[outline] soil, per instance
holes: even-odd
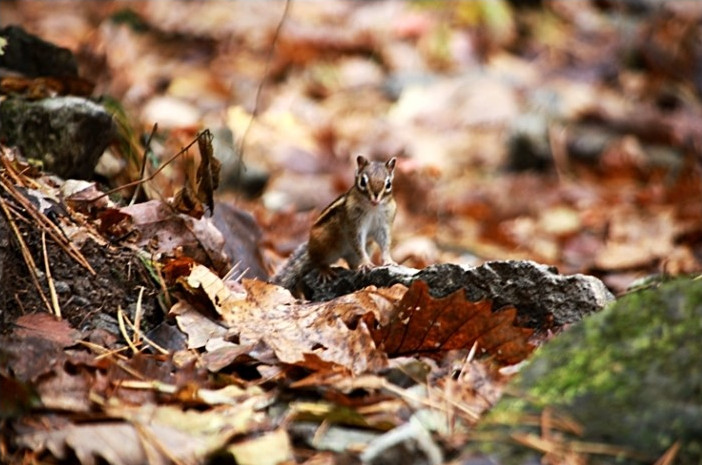
[[[70,322],[72,327],[84,331],[101,328],[115,334],[119,333],[116,316],[118,308],[122,308],[133,319],[141,285],[145,288],[142,300],[142,329],[148,330],[163,320],[163,313],[158,301],[159,287],[150,276],[146,267],[133,251],[125,247],[101,246],[91,239],[86,240],[80,250],[95,271],[94,276],[71,257],[47,235],[46,244],[51,274],[57,294],[62,317]],[[12,329],[12,322],[22,315],[39,311],[49,312],[32,281],[28,265],[22,255],[21,248],[4,215],[0,215],[0,334],[8,334]],[[15,221],[39,270],[40,284],[45,295],[50,301],[50,295],[44,268],[42,240],[40,227],[27,221]]]

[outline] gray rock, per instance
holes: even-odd
[[[73,54],[69,49],[56,46],[24,31],[20,26],[8,26],[0,30],[0,37],[7,39],[7,44],[0,56],[0,67],[21,73],[29,77],[50,76],[70,76],[74,77],[78,76],[77,63]]]
[[[14,98],[7,99],[0,104],[0,138],[6,145],[17,146],[26,158],[43,160],[44,169],[65,178],[90,179],[99,158],[116,135],[112,117],[103,107],[85,98],[67,96],[50,98],[32,102]]]
[[[609,302],[613,300],[613,296],[600,280],[592,276],[580,275],[560,275],[555,268],[529,261],[492,261],[477,267],[464,267],[454,264],[441,264],[428,267],[420,271],[410,268],[395,266],[375,268],[367,272],[355,272],[338,268],[336,278],[322,285],[314,271],[303,278],[305,296],[313,301],[327,300],[368,286],[387,287],[397,283],[408,285],[418,279],[427,282],[433,297],[444,297],[460,289],[465,289],[467,298],[473,301],[491,299],[495,310],[508,305],[516,306],[521,323],[533,327],[543,327],[552,324],[558,326],[579,321],[586,315],[599,311]]]

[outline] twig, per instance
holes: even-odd
[[[63,319],[53,279],[51,273],[48,257],[48,253],[46,245],[46,235],[45,231],[42,231],[42,244],[44,263],[47,282],[49,289],[51,298],[51,302],[53,306],[54,313],[59,320]]]
[[[92,343],[88,341],[80,340],[78,343],[89,349],[96,354],[98,354],[95,359],[97,360],[114,356],[120,356],[120,352],[124,352],[127,348],[126,347],[122,347],[115,349],[108,349],[98,344]],[[122,360],[126,360],[126,357],[122,356]]]
[[[5,174],[11,177],[13,182],[16,184],[20,184],[26,187],[25,182],[26,178],[21,177],[19,172],[11,165],[6,162],[8,160],[12,157],[16,160],[16,156],[12,154],[10,150],[3,150],[2,156],[3,164],[5,168]]]
[[[142,159],[142,163],[139,178],[141,181],[144,177],[147,162],[147,158],[150,147],[151,142],[156,132],[158,127],[158,123],[154,123],[152,130],[145,144]],[[130,206],[134,204],[139,193],[141,188],[141,184],[138,184],[129,203]]]
[[[526,446],[545,453],[562,454],[570,453],[591,454],[623,457],[641,460],[646,460],[650,458],[647,455],[623,446],[600,443],[595,443],[579,441],[547,439],[534,434],[516,432],[511,434],[512,438],[519,443]]]
[[[248,124],[242,135],[239,150],[240,162],[239,167],[243,166],[244,150],[245,142],[252,126],[259,113],[260,99],[263,87],[267,79],[274,52],[283,26],[288,14],[291,0],[286,0],[285,3],[283,12],[275,30],[266,61],[263,75],[255,93],[254,107]]]
[[[152,174],[145,178],[130,182],[107,191],[100,195],[89,200],[89,202],[94,202],[102,198],[130,187],[138,185],[149,181],[156,177],[163,169],[178,157],[183,154],[199,140],[200,134],[198,134],[190,143],[175,154],[155,170]]]
[[[675,459],[680,449],[681,445],[680,441],[677,441],[671,445],[666,451],[653,465],[672,465],[675,461]]]
[[[313,436],[312,441],[312,445],[318,449],[322,440],[328,431],[332,423],[326,417],[316,430]]]
[[[464,375],[464,368],[473,361],[477,352],[478,346],[478,340],[476,340],[473,344],[466,358],[466,360],[463,366],[459,375],[459,379],[460,378]]]
[[[128,350],[128,347],[125,346],[110,350],[98,345],[96,347],[90,346],[86,343],[85,345],[93,350],[95,352],[100,354],[96,356],[96,360],[107,358],[111,358],[114,356],[119,356],[123,358],[120,360],[127,360],[126,356],[121,355],[121,352],[124,352]],[[95,348],[99,346],[99,349]]]

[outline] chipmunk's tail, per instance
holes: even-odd
[[[308,243],[306,242],[298,246],[288,260],[276,274],[271,279],[272,283],[286,288],[292,291],[296,290],[302,279],[312,268],[312,265],[309,257],[308,248]]]

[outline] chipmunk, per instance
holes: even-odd
[[[324,282],[334,276],[331,265],[342,257],[351,269],[367,270],[373,266],[367,251],[367,247],[373,238],[380,248],[383,265],[394,264],[389,252],[390,248],[390,229],[396,213],[396,204],[392,193],[394,172],[396,161],[395,156],[386,162],[371,162],[362,156],[358,156],[354,185],[325,208],[313,224],[310,231],[309,240],[298,247],[283,267],[272,278],[273,283],[292,290],[296,289],[304,276],[315,268]]]

